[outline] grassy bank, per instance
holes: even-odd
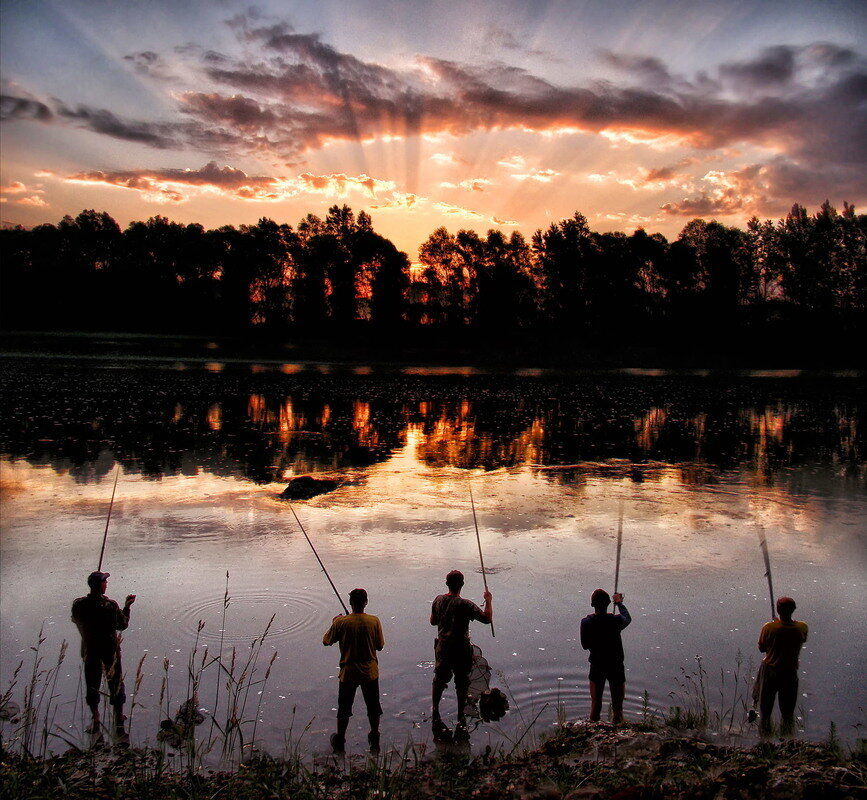
[[[296,757],[284,759],[255,758],[234,771],[176,770],[162,751],[99,747],[46,759],[31,759],[3,751],[0,769],[0,796],[7,798],[147,798],[153,800],[168,798],[251,800],[255,798],[291,798],[295,800],[439,799],[446,800],[566,800],[678,798],[772,798],[782,800],[867,798],[867,755],[863,746],[850,753],[832,741],[816,745],[793,740],[766,742],[750,747],[724,746],[695,733],[685,734],[662,726],[577,723],[566,725],[536,748],[516,756],[488,751],[475,755],[460,749],[390,751],[377,756],[325,757],[310,765]]]

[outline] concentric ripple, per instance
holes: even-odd
[[[180,611],[173,621],[185,637],[191,640],[195,639],[200,622],[204,624],[198,636],[201,643],[211,645],[222,640],[224,644],[248,644],[265,633],[267,628],[268,640],[286,639],[306,633],[309,629],[322,627],[332,615],[327,610],[327,598],[281,591],[231,592],[225,611],[225,623],[223,618],[224,598],[222,594],[192,602],[188,607]],[[272,614],[275,618],[268,628]]]

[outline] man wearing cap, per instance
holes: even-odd
[[[781,719],[781,732],[784,736],[794,731],[794,714],[797,700],[799,655],[803,644],[807,641],[808,627],[806,623],[794,620],[792,615],[797,606],[792,598],[784,596],[777,599],[776,608],[780,618],[767,623],[761,629],[758,645],[760,652],[765,654],[760,667],[760,674],[757,680],[760,712],[760,728],[763,735],[771,731],[771,718],[775,700],[778,696]]]
[[[469,633],[469,623],[474,620],[488,625],[492,623],[492,595],[488,590],[484,592],[485,605],[484,610],[471,601],[460,596],[465,577],[459,570],[453,570],[446,575],[448,593],[437,596],[432,603],[430,625],[437,625],[438,633],[435,643],[435,665],[432,686],[432,727],[435,740],[449,740],[450,733],[440,716],[440,702],[444,691],[453,675],[457,698],[458,714],[458,723],[455,733],[455,739],[467,738],[465,708],[473,663],[473,653]]]
[[[81,655],[84,662],[84,672],[86,688],[86,701],[91,711],[93,720],[91,732],[98,733],[100,721],[99,705],[101,680],[104,672],[108,683],[110,704],[114,707],[116,731],[123,734],[125,693],[121,661],[120,640],[116,632],[128,628],[130,616],[130,607],[137,596],[127,595],[123,609],[115,601],[105,597],[109,572],[93,572],[88,577],[89,594],[74,601],[72,605],[72,618],[81,633]]]
[[[611,599],[606,591],[598,589],[592,593],[591,602],[594,612],[581,620],[580,637],[582,648],[590,651],[589,685],[591,700],[590,721],[600,721],[603,693],[606,680],[608,681],[612,707],[612,718],[614,723],[623,723],[623,704],[625,693],[624,653],[621,638],[621,631],[631,623],[631,617],[623,602],[623,594],[615,592],[612,600],[620,612],[616,614],[606,613]]]
[[[323,645],[329,646],[339,642],[340,652],[340,664],[337,721],[337,732],[331,736],[331,746],[336,751],[341,751],[345,744],[345,736],[357,688],[361,688],[367,711],[370,728],[368,742],[372,751],[378,751],[380,738],[379,725],[382,709],[380,704],[378,659],[377,652],[382,650],[385,642],[382,627],[378,617],[364,613],[368,600],[367,591],[361,587],[350,591],[349,598],[352,614],[334,616],[331,626],[323,638]]]

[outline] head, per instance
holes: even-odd
[[[776,607],[778,613],[782,619],[791,619],[793,613],[796,608],[796,604],[793,598],[784,595],[777,600]]]
[[[591,596],[591,604],[595,611],[600,612],[605,612],[611,601],[609,594],[604,589],[596,589]]]
[[[458,570],[452,570],[447,574],[445,582],[450,591],[454,593],[459,593],[464,584],[464,576],[462,572]]]
[[[87,582],[91,592],[98,593],[104,593],[107,587],[107,580],[110,576],[110,573],[95,571],[90,574],[87,579]]]
[[[349,594],[350,605],[354,613],[361,613],[367,605],[368,597],[366,590],[362,588],[354,588]]]

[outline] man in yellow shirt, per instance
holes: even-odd
[[[334,616],[331,626],[323,638],[323,645],[328,646],[339,643],[341,657],[340,663],[337,721],[337,732],[331,736],[331,746],[336,751],[341,751],[345,744],[345,736],[357,688],[360,687],[366,704],[370,729],[368,740],[372,751],[379,751],[379,723],[382,711],[379,699],[379,673],[377,653],[384,648],[384,637],[379,617],[363,613],[369,599],[366,590],[358,587],[350,592],[349,597],[352,614]]]
[[[771,717],[775,700],[778,695],[781,718],[781,734],[790,734],[794,729],[794,713],[797,699],[799,655],[802,645],[807,641],[808,627],[806,623],[793,620],[792,615],[797,606],[791,597],[779,597],[776,606],[779,618],[767,623],[762,627],[758,643],[759,650],[765,654],[760,667],[759,685],[760,727],[765,735],[771,731]]]

